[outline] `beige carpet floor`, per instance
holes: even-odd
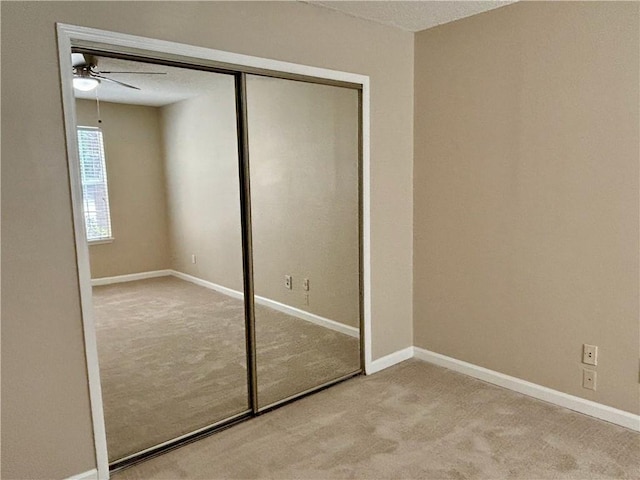
[[[374,375],[357,377],[236,426],[114,474],[112,480],[163,479],[559,479],[637,479],[640,475],[640,435],[627,429],[500,388],[448,370],[415,360],[411,360]]]
[[[244,309],[242,301],[173,277],[153,279],[94,287],[93,293],[109,460],[113,461],[247,410],[248,406],[244,322]],[[358,339],[310,323],[263,306],[256,306],[256,324],[259,404],[263,406],[359,369]]]

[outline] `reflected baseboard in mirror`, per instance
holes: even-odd
[[[109,280],[114,283],[94,286],[94,302],[104,394],[104,407],[110,458],[115,460],[197,429],[212,418],[227,418],[245,410],[247,402],[246,381],[246,362],[243,357],[244,317],[242,294],[229,295],[212,288],[210,283],[178,272],[171,275],[119,283],[118,277]],[[268,406],[289,396],[291,392],[303,392],[342,376],[359,370],[358,338],[263,305],[258,304],[255,309],[263,320],[257,326],[261,342],[257,351],[263,360],[257,369],[261,381],[261,404]]]

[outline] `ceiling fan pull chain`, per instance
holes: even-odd
[[[97,120],[98,124],[101,124],[102,123],[100,110],[100,103],[98,93],[98,89],[96,89],[95,92],[96,97],[97,113]]]

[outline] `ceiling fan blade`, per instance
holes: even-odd
[[[139,90],[141,89],[135,86],[106,77],[99,75],[95,74],[91,76],[97,78],[101,79],[115,83],[125,87],[134,89]]]
[[[165,75],[168,73],[164,72],[143,72],[123,71],[101,71],[98,73],[105,74],[136,74],[157,75]]]

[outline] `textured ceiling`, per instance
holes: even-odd
[[[423,1],[309,1],[304,3],[336,10],[360,18],[395,27],[408,31],[416,32],[513,3],[518,0],[506,1],[462,1],[458,0],[446,1]]]
[[[88,92],[74,90],[76,97],[94,100],[97,94],[101,101],[152,106],[161,106],[212,92],[222,82],[229,82],[229,77],[225,75],[195,70],[164,66],[99,56],[97,69],[101,71],[132,71],[136,72],[155,71],[166,72],[166,75],[110,74],[109,77],[138,87],[142,90],[130,89],[104,80],[96,90]],[[337,10],[352,16],[388,25],[413,32],[422,30],[509,4],[515,1],[426,1],[314,1],[304,2],[315,6]]]
[[[84,92],[74,89],[75,97],[85,99],[95,100],[97,94],[100,101],[159,107],[183,100],[214,92],[223,81],[225,85],[233,85],[233,80],[231,76],[217,73],[138,62],[104,57],[97,57],[97,70],[102,71],[163,72],[167,75],[121,74],[105,74],[105,76],[137,87],[141,90],[132,89],[103,80],[94,91]]]

